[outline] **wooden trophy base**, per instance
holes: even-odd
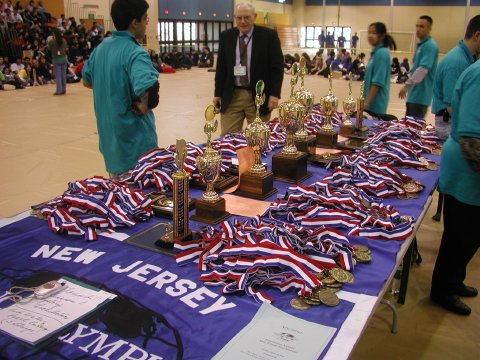
[[[361,131],[354,128],[352,134],[346,136],[351,139],[364,140],[368,139],[368,129],[367,127],[367,131]]]
[[[325,146],[328,147],[332,147],[336,145],[338,141],[338,133],[334,131],[324,131],[320,130],[317,134],[316,137],[316,141],[317,145]]]
[[[273,187],[273,182],[274,176],[272,172],[267,172],[262,175],[256,175],[248,172],[241,175],[240,180],[240,187],[235,193],[235,194],[246,197],[255,199],[264,200],[272,195],[277,192],[277,189]]]
[[[316,139],[315,135],[309,135],[304,139],[296,139],[294,140],[295,146],[300,152],[303,152],[309,154],[315,154],[316,144]]]
[[[341,124],[340,127],[339,134],[342,135],[346,136],[352,134],[354,129],[353,126],[354,125],[345,125]]]
[[[171,224],[159,223],[136,234],[127,239],[126,243],[151,251],[168,255],[173,256],[177,254],[173,248],[176,241],[189,241],[198,238],[198,234],[190,231],[183,236],[176,238],[173,237],[173,232],[168,233],[167,231]]]
[[[298,152],[294,154],[284,154],[280,152],[272,156],[272,170],[274,175],[274,179],[280,181],[292,183],[299,183],[312,175],[307,172],[307,161],[308,157],[307,153],[303,152]]]
[[[196,209],[196,213],[190,217],[193,220],[201,222],[208,224],[213,225],[217,224],[226,219],[231,215],[227,212],[225,210],[226,207],[224,198],[221,198],[214,202],[209,202],[204,200],[201,198],[196,201],[195,207]]]

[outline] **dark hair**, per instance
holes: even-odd
[[[149,7],[147,1],[143,0],[115,0],[111,7],[111,17],[113,21],[114,25],[117,30],[127,30],[131,22],[135,19],[138,21],[141,21],[142,17],[147,11]]]
[[[422,17],[421,15],[419,19],[427,20],[427,22],[431,25],[433,25],[433,20],[430,16],[426,15],[423,15]]]
[[[393,57],[392,59],[392,63],[396,64],[394,65],[399,65],[399,61],[397,57]]]
[[[480,31],[480,15],[477,15],[470,20],[467,26],[466,32],[465,35],[465,39],[469,39],[473,37],[473,36],[476,32]]]
[[[62,45],[63,41],[63,37],[61,32],[58,28],[54,28],[53,31],[55,39],[56,42],[59,47]]]
[[[383,46],[389,48],[393,50],[396,50],[397,48],[396,44],[393,38],[388,34],[387,35],[387,30],[385,24],[381,22],[377,22],[370,24],[369,28],[370,27],[374,27],[375,28],[375,32],[382,37],[382,40]]]

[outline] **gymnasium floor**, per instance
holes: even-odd
[[[91,92],[79,84],[67,85],[67,96],[53,96],[54,86],[50,85],[20,90],[0,92],[0,169],[0,218],[8,217],[26,210],[32,205],[52,198],[64,192],[69,181],[86,178],[95,175],[106,175],[102,157],[98,149],[98,140]],[[399,316],[399,330],[397,335],[390,334],[391,310],[380,304],[350,359],[480,359],[480,298],[465,299],[466,303],[473,308],[470,317],[462,317],[449,313],[429,303],[428,298],[430,279],[442,232],[442,224],[430,220],[436,208],[436,197],[417,235],[420,251],[423,258],[422,265],[412,267],[406,305],[398,306]],[[204,109],[212,101],[214,73],[210,73],[203,69],[193,68],[172,74],[160,74],[160,104],[155,110],[159,146],[167,146],[179,138],[197,143],[205,141],[203,133]],[[316,102],[328,92],[328,81],[322,77],[314,75],[305,78],[305,87],[314,93]],[[405,103],[396,97],[401,86],[392,83],[388,112],[401,117],[404,113]],[[469,268],[467,283],[480,289],[480,254],[477,253]],[[340,102],[348,94],[348,83],[344,80],[334,80],[333,90]],[[286,76],[282,92],[286,98],[290,92],[288,76]],[[358,96],[360,83],[354,82],[354,97]],[[433,118],[430,114],[426,119],[431,122]]]

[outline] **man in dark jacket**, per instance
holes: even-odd
[[[221,32],[215,79],[215,89],[213,103],[221,112],[221,135],[242,130],[244,119],[251,123],[255,117],[255,84],[260,80],[264,80],[266,101],[260,109],[260,114],[263,121],[268,121],[270,117],[270,112],[278,106],[283,78],[283,56],[278,36],[276,31],[254,25],[256,14],[254,7],[249,3],[240,3],[235,6],[234,16],[237,27]]]

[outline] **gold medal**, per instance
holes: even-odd
[[[326,289],[316,294],[317,295],[321,302],[327,306],[336,306],[339,304],[340,300],[337,295],[333,292],[329,290]]]
[[[369,248],[367,247],[369,246],[361,245],[353,245],[352,247],[355,251],[356,252],[365,252],[369,253],[371,252]]]
[[[352,274],[340,268],[334,268],[329,270],[331,275],[337,282],[342,283],[353,283],[354,279],[354,278]]]
[[[371,255],[368,254],[363,252],[358,252],[360,253],[354,253],[353,255],[356,260],[361,263],[366,263],[371,261],[372,259]]]
[[[308,310],[311,306],[304,302],[300,297],[296,297],[290,301],[290,305],[294,308],[300,310]]]

